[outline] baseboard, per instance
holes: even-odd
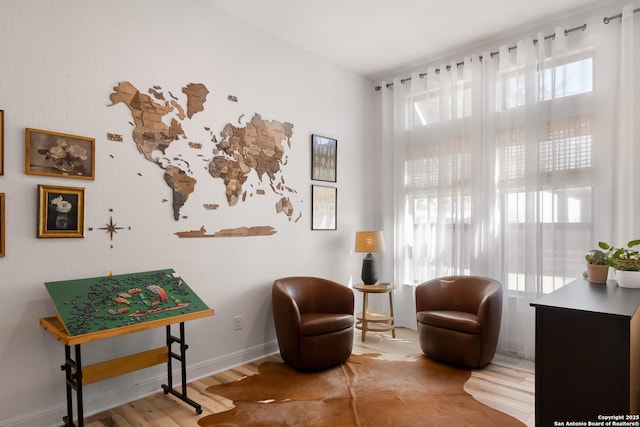
[[[88,393],[90,397],[84,399],[85,417],[162,391],[160,385],[166,383],[166,375],[158,374],[143,381],[117,388],[97,396],[92,396]],[[280,351],[276,340],[252,347],[187,366],[187,378],[189,382],[224,371],[233,367],[248,363]],[[66,404],[32,412],[12,419],[0,420],[0,427],[59,427],[62,423],[62,419],[66,414]],[[180,378],[180,370],[174,370],[174,386],[176,378]],[[60,375],[61,387],[64,387],[64,376]],[[74,392],[74,413],[76,409]]]

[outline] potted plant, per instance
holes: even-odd
[[[590,282],[597,283],[606,283],[607,280],[610,263],[609,255],[612,248],[610,245],[604,242],[599,242],[598,245],[599,249],[595,249],[591,250],[584,256],[587,263],[587,278]]]
[[[628,242],[625,248],[611,248],[609,252],[609,265],[615,268],[616,278],[619,286],[630,288],[640,288],[640,251],[634,248],[640,245],[640,239],[636,239]]]

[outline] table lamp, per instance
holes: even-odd
[[[367,253],[363,260],[361,278],[364,283],[369,285],[377,283],[378,277],[378,273],[375,259],[372,254],[372,252],[384,252],[384,237],[382,231],[361,231],[356,232],[355,247],[355,252],[363,253]]]

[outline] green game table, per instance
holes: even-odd
[[[40,326],[65,344],[65,363],[60,367],[66,373],[67,414],[63,419],[66,426],[74,426],[73,417],[72,391],[76,390],[78,427],[84,426],[83,415],[82,389],[85,385],[163,363],[167,364],[167,384],[161,386],[165,394],[171,394],[195,408],[197,414],[203,413],[200,405],[187,397],[186,365],[185,354],[188,347],[185,342],[184,322],[213,315],[213,310],[209,308],[172,269],[44,283],[56,307],[56,316],[40,318]],[[166,346],[83,367],[81,360],[81,345],[93,341],[109,338],[163,326],[166,328]],[[181,364],[181,393],[173,388],[172,367],[173,358]],[[179,337],[172,335],[171,325],[179,323]],[[178,344],[180,353],[172,352],[172,343]],[[71,346],[74,346],[74,356],[71,355]]]

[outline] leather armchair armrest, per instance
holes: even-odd
[[[272,288],[272,300],[275,328],[279,344],[285,352],[292,354],[297,354],[296,348],[298,340],[298,328],[301,322],[301,316],[297,304],[294,299],[289,296],[276,282]]]

